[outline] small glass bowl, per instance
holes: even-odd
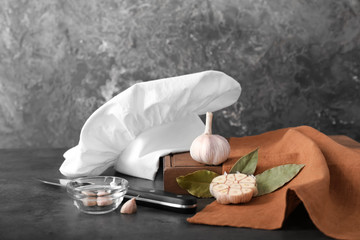
[[[66,187],[68,195],[74,200],[74,205],[82,212],[90,214],[103,214],[108,213],[115,210],[121,203],[127,191],[128,187],[128,181],[124,179],[119,177],[109,176],[96,176],[94,177],[87,177],[77,178],[72,180],[68,183]]]

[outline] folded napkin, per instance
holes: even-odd
[[[204,125],[198,115],[204,114],[208,111],[216,111],[235,103],[240,95],[241,89],[240,84],[232,78],[221,72],[215,71],[207,71],[175,77],[138,83],[117,95],[94,112],[86,121],[81,131],[78,145],[64,153],[65,160],[59,170],[65,176],[72,177],[98,175],[113,165],[118,172],[147,179],[154,179],[158,167],[159,157],[174,152],[188,151],[193,140],[204,131]]]
[[[293,180],[280,189],[272,193],[254,198],[248,203],[240,205],[221,205],[214,201],[194,216],[187,220],[192,223],[227,226],[256,228],[257,229],[277,229],[281,227],[286,216],[302,201],[311,219],[320,231],[333,238],[350,239],[360,239],[360,143],[345,136],[337,136],[329,137],[310,127],[303,126],[295,128],[289,128],[268,132],[260,135],[247,137],[230,139],[231,151],[230,159],[223,166],[223,171],[229,171],[232,165],[242,156],[259,147],[259,154],[258,165],[255,175],[275,166],[292,163],[306,165]]]

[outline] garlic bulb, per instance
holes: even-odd
[[[250,174],[250,176],[238,172],[235,174],[219,175],[213,179],[210,185],[209,190],[211,194],[215,197],[218,203],[223,204],[231,204],[229,203],[235,204],[249,202],[252,198],[252,197],[257,195],[258,191],[257,189],[256,178]]]
[[[201,163],[212,165],[218,165],[226,161],[230,153],[230,146],[227,140],[223,137],[219,135],[212,135],[212,122],[213,114],[210,112],[206,112],[206,121],[205,132],[201,135],[194,139],[191,145],[190,150],[190,154],[193,159]]]

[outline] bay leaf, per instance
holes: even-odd
[[[209,188],[210,184],[213,179],[214,178],[220,174],[207,170],[199,170],[192,173],[190,173],[184,176],[180,176],[176,178],[176,180],[179,186],[184,189],[188,191],[191,195],[202,198],[209,198],[213,196],[210,193]]]
[[[255,172],[258,160],[258,147],[257,149],[240,158],[231,168],[229,173],[234,173],[239,172],[250,175],[255,173],[253,172]]]
[[[259,196],[267,194],[272,192],[276,190],[284,185],[295,177],[305,165],[301,164],[287,164],[279,166],[267,170],[262,173],[255,176],[257,185],[258,193],[256,196]]]

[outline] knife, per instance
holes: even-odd
[[[187,195],[179,195],[159,190],[140,188],[135,188],[129,187],[127,192],[124,197],[127,201],[128,200],[136,196],[136,201],[139,205],[158,208],[182,213],[192,213],[196,211],[197,204],[197,200],[195,197]],[[68,182],[69,182],[73,179],[36,179],[43,183],[59,187],[65,188]]]

